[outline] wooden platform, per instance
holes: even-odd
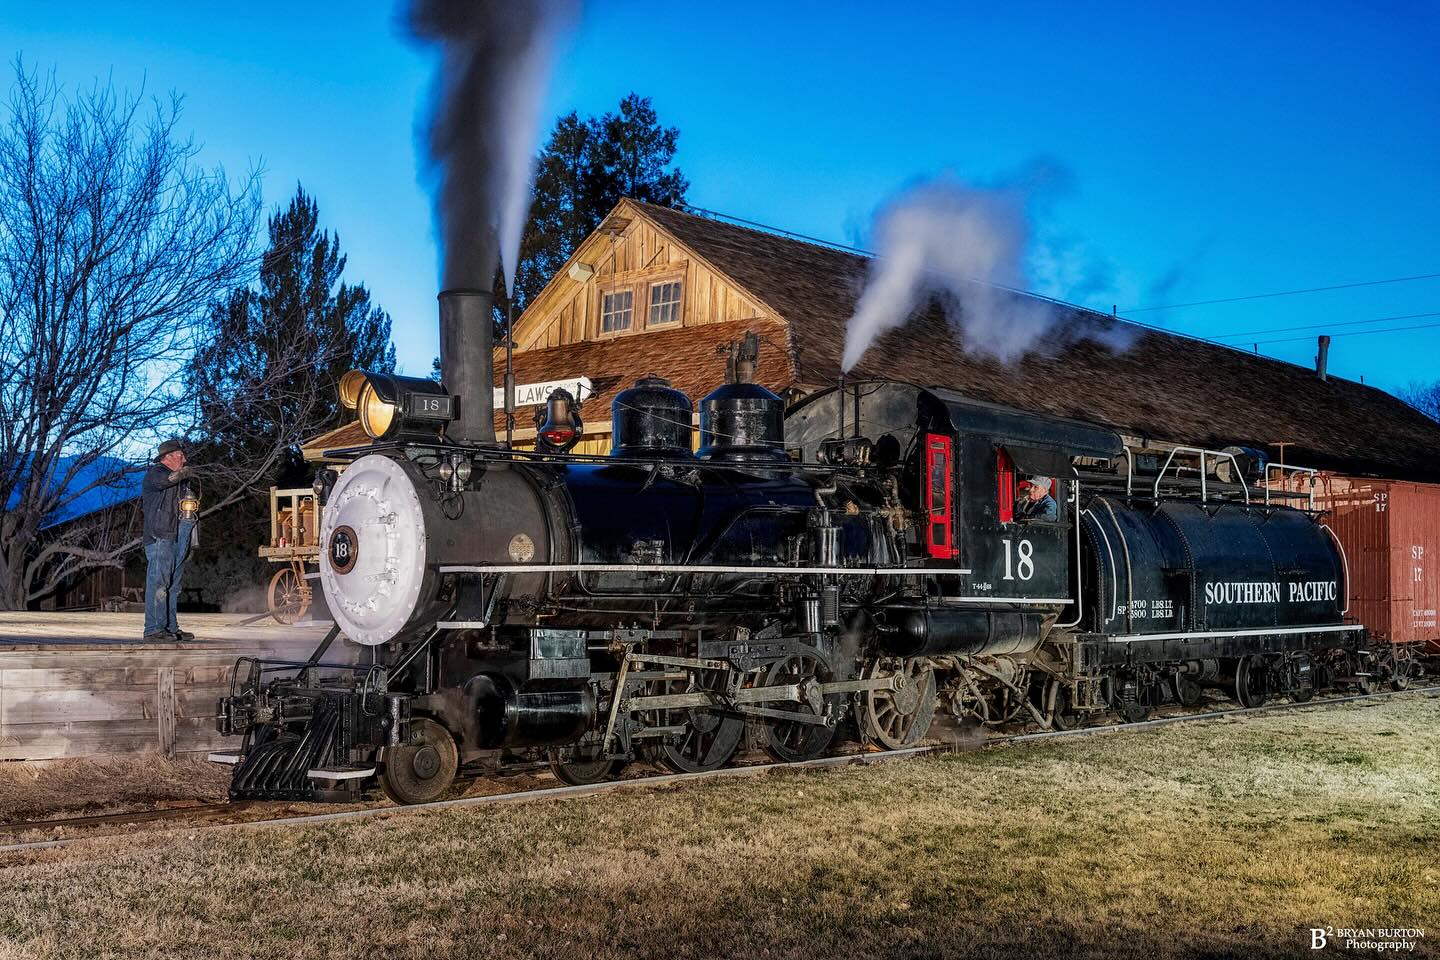
[[[303,661],[328,631],[329,622],[282,626],[266,619],[251,625],[236,625],[248,617],[236,614],[181,614],[181,627],[196,634],[195,642],[151,645],[142,641],[143,615],[135,613],[0,613],[0,760],[31,760],[144,753],[205,753],[237,742],[217,735],[214,722],[217,699],[228,692],[235,660],[243,655]],[[337,641],[327,660],[343,659],[354,650]]]

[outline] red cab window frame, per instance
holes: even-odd
[[[929,557],[937,559],[952,559],[959,555],[953,541],[953,440],[949,437],[930,433],[925,439],[925,473],[924,492],[927,517],[926,532],[926,546]]]
[[[1014,523],[1014,511],[1016,488],[1016,465],[1005,449],[997,447],[997,502],[999,523]]]

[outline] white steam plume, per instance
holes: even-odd
[[[408,23],[414,36],[440,45],[441,61],[432,100],[429,130],[430,161],[437,183],[435,202],[443,249],[443,286],[490,289],[498,257],[503,267],[506,287],[512,293],[521,239],[527,217],[542,102],[556,42],[578,17],[580,0],[410,0]]]
[[[871,263],[865,288],[848,325],[842,369],[849,372],[881,334],[905,323],[916,309],[932,298],[939,301],[966,348],[1010,361],[1023,354],[1052,328],[1058,316],[1049,302],[1020,296],[999,287],[1024,289],[1023,259],[1028,238],[1023,194],[1016,190],[984,190],[968,187],[952,179],[939,179],[911,188],[883,206],[876,216],[871,239],[877,255]]]

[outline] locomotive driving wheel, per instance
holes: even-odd
[[[936,683],[934,671],[928,662],[921,659],[881,658],[871,663],[865,672],[867,680],[901,676],[898,689],[868,690],[861,695],[861,725],[863,734],[888,749],[899,749],[913,745],[928,733],[936,706]]]
[[[600,745],[596,744],[583,747],[577,746],[566,752],[555,750],[549,751],[549,765],[554,776],[563,783],[573,786],[586,786],[613,779],[624,766],[624,760],[612,760],[603,756]]]
[[[818,685],[833,680],[833,672],[827,660],[818,651],[808,650],[777,661],[766,674],[766,685],[797,685],[800,691],[800,701],[765,702],[764,707],[794,713],[808,719],[791,721],[773,718],[766,720],[766,751],[778,762],[794,762],[818,758],[829,746],[837,733],[835,725],[844,703],[844,694],[821,695]],[[812,718],[821,722],[806,722]]]
[[[311,589],[303,574],[303,567],[294,564],[280,567],[270,580],[267,593],[268,611],[277,622],[289,625],[299,620],[308,609],[312,599]]]
[[[653,756],[673,771],[682,773],[705,772],[719,768],[731,759],[740,747],[746,726],[740,716],[706,708],[685,708],[657,711],[647,722],[659,726],[684,725],[683,733],[666,739],[652,749]],[[724,684],[724,676],[718,671],[695,671],[688,681],[658,681],[651,685],[650,694],[657,695],[717,690]]]
[[[386,747],[382,756],[383,766],[380,777],[383,792],[395,803],[404,805],[430,802],[442,796],[454,782],[458,767],[458,751],[455,741],[444,727],[429,718],[417,717],[410,720],[411,740],[408,744]]]

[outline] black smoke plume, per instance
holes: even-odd
[[[578,16],[579,0],[412,0],[406,21],[413,37],[439,46],[440,64],[431,99],[428,129],[428,150],[442,253],[442,280],[445,288],[490,288],[497,263],[503,265],[507,288],[513,288],[514,268],[527,215],[541,107],[555,42]]]

